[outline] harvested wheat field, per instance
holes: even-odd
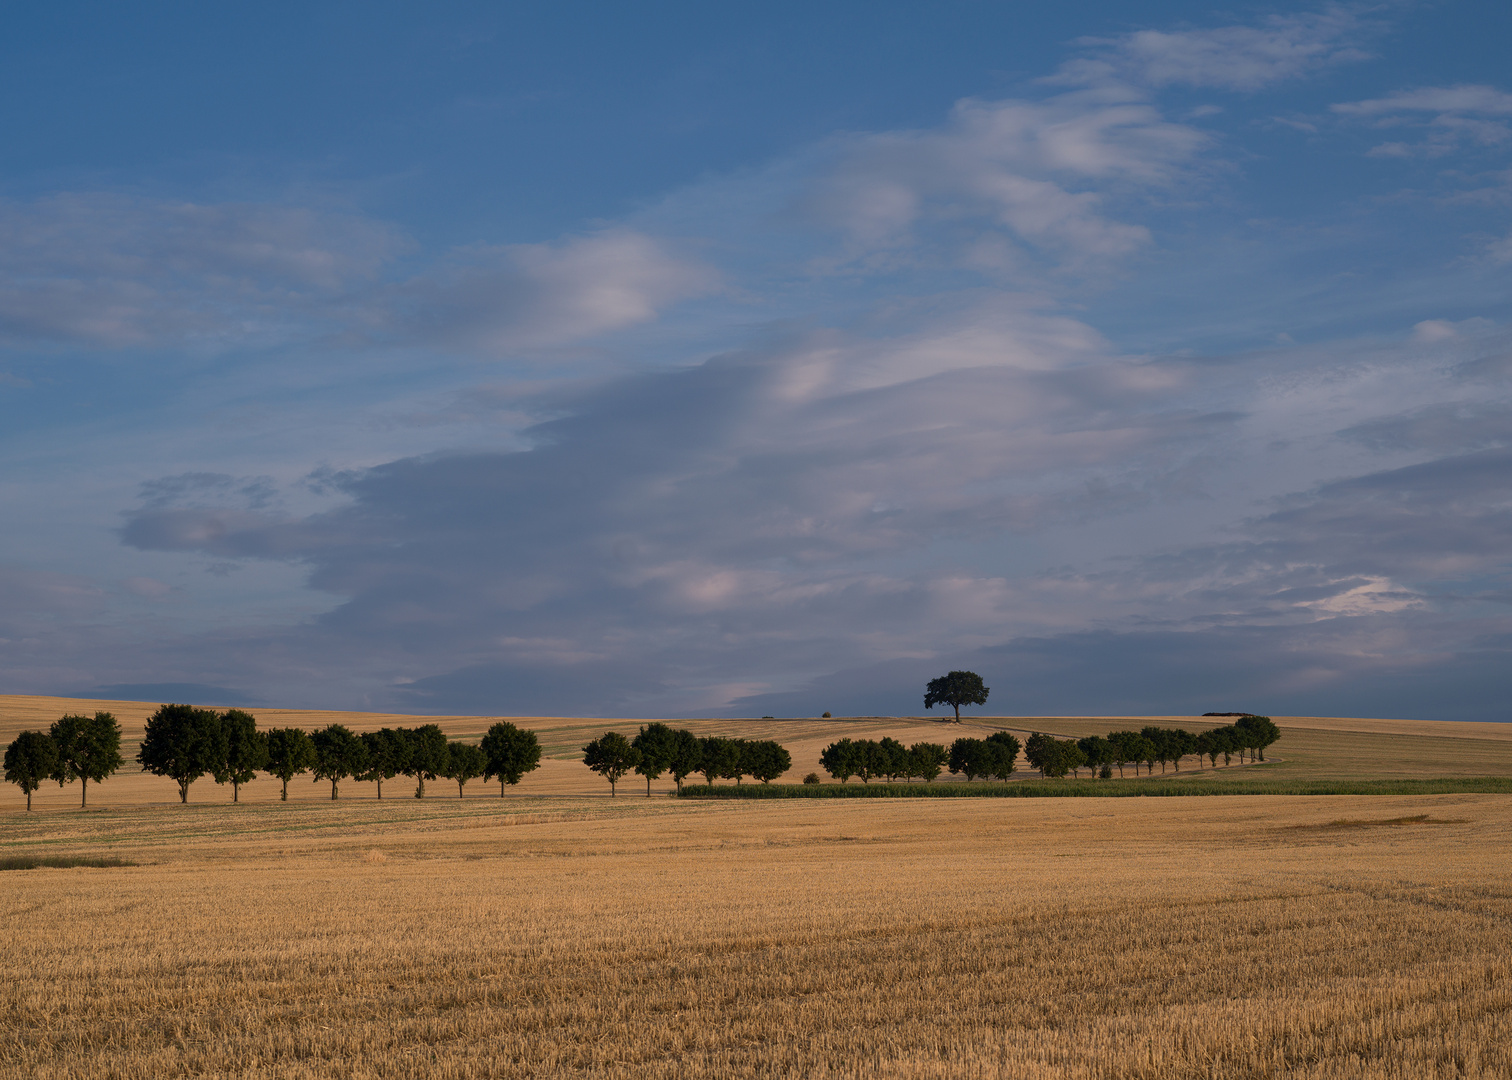
[[[1512,806],[1505,797],[1481,796],[1061,800],[950,800],[693,805],[668,799],[492,800],[138,808],[6,818],[7,849],[60,854],[107,851],[135,865],[0,873],[6,924],[3,1076],[479,1077],[510,1076],[1494,1077],[1512,1072]]]

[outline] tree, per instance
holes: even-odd
[[[698,737],[684,729],[677,729],[672,734],[667,762],[667,770],[672,776],[680,793],[685,778],[699,771],[702,760],[702,744]]]
[[[266,737],[257,731],[255,717],[241,709],[231,709],[221,716],[225,750],[224,756],[212,771],[215,781],[220,784],[231,782],[233,789],[233,802],[239,802],[239,786],[254,779],[256,772],[264,768],[268,755]]]
[[[448,763],[443,775],[457,782],[459,789],[459,799],[463,797],[463,787],[468,780],[482,776],[488,764],[487,754],[478,746],[458,741],[449,743],[448,752]]]
[[[1226,766],[1230,766],[1232,755],[1239,750],[1236,730],[1233,725],[1227,725],[1214,729],[1209,733],[1216,751],[1213,757],[1215,768],[1216,766],[1216,753],[1221,753],[1224,757]]]
[[[61,786],[74,779],[81,780],[81,807],[87,806],[87,785],[91,780],[100,783],[114,773],[125,761],[120,754],[121,728],[111,713],[97,711],[93,717],[67,714],[51,725],[50,736],[57,751],[57,760],[52,776]]]
[[[312,771],[314,781],[330,780],[331,786],[331,800],[338,799],[338,785],[341,780],[363,771],[366,767],[365,748],[361,739],[342,724],[331,724],[311,735],[315,753]]]
[[[877,742],[871,740],[856,740],[853,744],[854,759],[856,767],[856,773],[862,780],[864,784],[868,784],[872,776],[880,773],[883,762]]]
[[[1137,763],[1142,761],[1146,764],[1147,774],[1153,774],[1153,765],[1160,755],[1160,750],[1153,740],[1143,735],[1138,735],[1134,741],[1132,749],[1137,768]]]
[[[1131,761],[1137,762],[1136,746],[1139,736],[1137,732],[1129,731],[1118,731],[1109,733],[1107,740],[1112,754],[1111,763],[1116,764],[1119,771],[1120,779],[1124,776],[1123,769],[1125,764]]]
[[[1281,732],[1278,726],[1268,716],[1249,715],[1239,719],[1233,726],[1251,735],[1251,744],[1258,753],[1259,760],[1265,761],[1264,749],[1280,739]]]
[[[1051,736],[1034,731],[1025,743],[1025,757],[1030,766],[1040,771],[1042,777],[1048,776],[1047,765],[1053,763],[1056,757],[1054,746],[1056,740]]]
[[[646,778],[647,797],[651,797],[651,784],[668,766],[674,734],[669,726],[659,721],[648,725],[642,725],[636,737],[630,743],[641,755],[640,761],[635,767],[635,771]]]
[[[948,759],[947,752],[943,745],[924,742],[913,744],[908,748],[909,764],[909,776],[919,776],[927,783],[938,777]]]
[[[640,761],[641,754],[622,734],[610,731],[582,748],[584,764],[610,781],[612,797],[616,795],[617,782]]]
[[[978,674],[968,671],[950,671],[947,675],[928,681],[924,703],[926,709],[932,709],[935,704],[950,705],[954,708],[956,724],[960,722],[960,706],[974,704],[985,704],[990,691]]]
[[[700,762],[698,771],[704,774],[707,782],[711,787],[716,778],[732,776],[740,752],[735,740],[726,737],[714,736],[700,739]]]
[[[406,747],[403,739],[392,729],[384,728],[377,731],[362,733],[359,737],[363,743],[365,754],[365,768],[353,778],[362,782],[376,782],[378,800],[382,799],[382,782],[399,774],[403,766]]]
[[[898,741],[890,737],[884,737],[877,742],[876,758],[877,772],[885,776],[891,781],[896,781],[899,777],[908,776],[909,759],[906,748]]]
[[[989,757],[994,753],[983,740],[962,737],[955,740],[950,748],[948,762],[949,770],[952,774],[963,773],[969,783],[977,775],[987,774],[989,767]]]
[[[309,735],[302,728],[273,728],[266,735],[268,755],[264,770],[282,782],[281,801],[287,801],[287,785],[292,778],[309,770],[315,764],[315,749]]]
[[[791,766],[791,754],[777,742],[772,740],[760,740],[748,744],[748,767],[751,775],[765,784],[783,775]]]
[[[1021,749],[1020,741],[1009,732],[995,732],[983,741],[993,752],[988,763],[987,773],[1002,781],[1006,781],[1015,770],[1015,764]]]
[[[500,793],[503,798],[506,784],[513,786],[519,783],[523,775],[539,767],[541,749],[535,731],[521,729],[506,721],[498,721],[490,727],[480,743],[487,760],[483,776],[486,782],[496,776],[500,782]]]
[[[858,771],[858,751],[855,743],[848,737],[827,746],[821,753],[819,763],[832,777],[839,780],[843,784]]]
[[[1100,736],[1093,735],[1078,740],[1077,744],[1083,755],[1087,764],[1093,771],[1096,777],[1098,767],[1112,764],[1111,756],[1112,750],[1108,741]]]
[[[48,734],[40,731],[22,731],[7,747],[4,757],[4,776],[6,781],[17,784],[27,797],[27,810],[31,811],[31,796],[44,780],[51,778],[57,766],[58,754],[56,745]]]
[[[435,780],[447,768],[449,760],[448,742],[442,730],[436,724],[429,724],[413,729],[398,728],[396,732],[402,739],[405,750],[401,773],[416,779],[417,783],[415,798],[424,798],[426,780]]]
[[[1173,756],[1173,764],[1176,771],[1180,771],[1180,760],[1185,756],[1196,753],[1196,737],[1184,729],[1177,728],[1168,730],[1169,748]]]
[[[225,757],[225,741],[221,718],[214,710],[198,708],[185,704],[165,704],[148,718],[136,760],[147,772],[172,778],[178,785],[182,804],[187,802],[188,790],[193,781],[218,768]]]
[[[728,759],[725,770],[720,775],[735,779],[738,787],[741,783],[743,776],[750,772],[750,743],[743,739],[735,738],[730,740],[733,746],[733,752]]]

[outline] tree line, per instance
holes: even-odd
[[[700,773],[711,786],[716,779],[734,779],[738,786],[746,775],[768,784],[791,768],[790,752],[773,740],[749,740],[720,736],[700,737],[684,729],[674,729],[661,722],[641,726],[633,740],[611,730],[582,747],[583,763],[610,783],[612,796],[617,795],[617,783],[631,770],[645,778],[648,798],[651,794],[651,782],[665,773],[672,777],[680,793],[686,778]]]
[[[1079,776],[1079,769],[1089,767],[1097,777],[1112,778],[1114,767],[1122,777],[1126,766],[1133,766],[1136,776],[1142,763],[1150,773],[1158,762],[1164,773],[1168,764],[1179,771],[1181,760],[1196,754],[1199,767],[1206,756],[1215,768],[1220,755],[1228,766],[1234,757],[1264,760],[1264,749],[1279,739],[1280,731],[1269,717],[1249,715],[1232,724],[1194,735],[1180,728],[1143,727],[1140,731],[1113,731],[1107,735],[1065,740],[1036,731],[1023,744],[1009,732],[997,732],[984,738],[958,738],[948,747],[924,741],[907,747],[887,736],[880,740],[842,739],[824,748],[819,763],[834,778],[843,783],[856,776],[865,784],[876,778],[932,781],[947,767],[951,775],[964,775],[968,782],[982,776],[1005,781],[1013,773],[1021,750],[1028,765],[1045,777]]]
[[[449,740],[436,724],[357,733],[338,723],[310,732],[293,726],[260,731],[253,715],[237,708],[224,711],[168,703],[149,716],[136,760],[144,771],[176,781],[181,801],[187,803],[191,784],[207,775],[232,787],[234,802],[239,802],[239,788],[263,772],[281,781],[281,799],[286,801],[289,780],[309,772],[315,782],[330,782],[332,799],[339,798],[339,785],[343,780],[376,781],[380,800],[383,782],[402,775],[416,782],[415,797],[425,797],[425,782],[443,778],[457,782],[461,798],[465,784],[472,779],[500,780],[500,794],[538,766],[541,752],[536,733],[503,721],[493,723],[478,745]],[[24,731],[6,748],[5,779],[23,788],[30,811],[32,793],[48,778],[62,784],[79,779],[86,799],[88,781],[102,782],[125,763],[120,753],[121,730],[111,713],[97,712],[94,717],[64,716],[47,731]]]

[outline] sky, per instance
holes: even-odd
[[[10,4],[0,64],[0,692],[442,714],[661,716],[920,714],[925,681],[959,667],[981,673],[996,715],[1267,713],[1512,721],[1512,6],[1476,0],[1324,5],[918,3],[105,4]]]

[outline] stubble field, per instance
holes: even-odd
[[[1512,798],[1482,795],[713,803],[562,795],[426,798],[269,801],[277,785],[259,780],[239,807],[207,780],[182,808],[167,781],[145,778],[157,800],[116,797],[110,780],[84,813],[59,803],[27,816],[14,798],[0,812],[0,854],[111,855],[138,865],[0,872],[5,987],[0,1023],[0,1075],[38,1077],[924,1076],[929,1077],[1502,1077],[1512,1070]],[[1288,733],[1274,751],[1305,768],[1308,738],[1352,754],[1342,767],[1432,774],[1461,738],[1478,775],[1500,772],[1501,732],[1353,730],[1320,722]]]

